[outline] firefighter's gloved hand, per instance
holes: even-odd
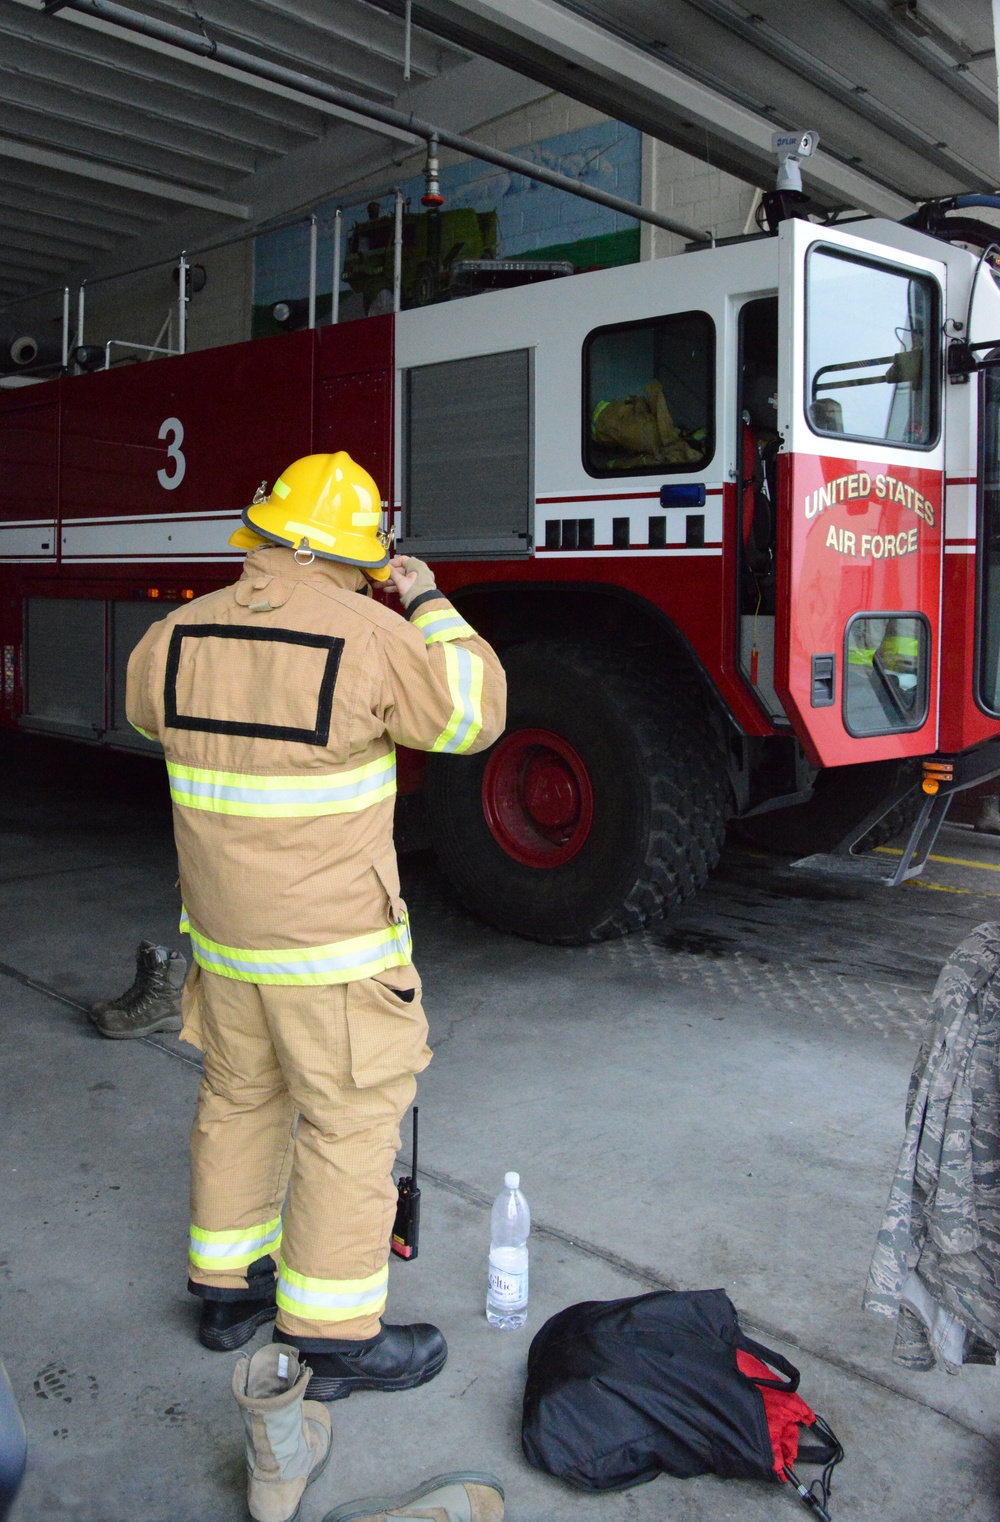
[[[396,556],[390,562],[390,575],[393,583],[400,595],[403,606],[405,610],[415,598],[436,589],[436,584],[433,571],[426,563],[414,556]]]

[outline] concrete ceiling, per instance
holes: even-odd
[[[774,127],[818,129],[822,153],[809,167],[810,182],[825,200],[889,211],[959,191],[996,190],[1000,177],[992,0],[655,0],[413,0],[413,17],[440,36],[505,63],[766,187],[774,183],[769,134]],[[405,0],[375,0],[385,10],[399,15]]]
[[[5,106],[0,144],[0,299],[59,282],[73,269],[100,267],[152,229],[175,221],[180,210],[202,212],[205,231],[220,235],[260,219],[259,185],[306,150],[339,130],[346,161],[360,132],[349,113],[120,31],[80,15],[46,16],[36,0],[0,0],[0,96]],[[356,0],[202,0],[198,9],[182,0],[164,0],[135,8],[345,86],[375,102],[391,103],[453,73],[469,60],[466,51],[422,31],[412,34],[409,85],[403,82],[404,28],[396,18]]]
[[[822,150],[808,165],[807,183],[823,202],[901,215],[923,200],[962,191],[995,190],[1000,180],[992,0],[754,0],[753,8],[739,0],[412,0],[411,80],[403,82],[405,0],[135,0],[131,7],[463,132],[554,87],[754,182],[773,183],[770,133],[774,126],[816,128]],[[350,113],[76,13],[44,14],[39,0],[0,0],[0,95],[5,105],[0,143],[0,302],[98,270],[125,266],[161,246],[250,227],[319,198],[400,155],[406,134],[371,128]]]

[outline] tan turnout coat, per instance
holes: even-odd
[[[493,743],[505,722],[505,677],[495,653],[438,591],[418,599],[408,618],[365,595],[360,571],[322,559],[302,567],[284,547],[266,547],[250,553],[238,583],[189,603],[152,627],[134,651],[128,666],[127,711],[132,725],[163,743],[169,775],[185,917],[196,963],[223,976],[260,984],[338,984],[410,966],[409,923],[401,893],[392,835],[396,744],[438,753],[469,754]]]

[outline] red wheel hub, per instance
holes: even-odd
[[[535,868],[552,868],[566,863],[578,853],[589,836],[593,820],[593,792],[587,768],[574,748],[560,736],[544,729],[524,729],[504,736],[493,749],[484,772],[482,790],[484,814],[493,836],[508,855],[521,864]]]

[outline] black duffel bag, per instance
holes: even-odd
[[[734,1307],[723,1289],[685,1292],[662,1291],[623,1300],[575,1304],[552,1317],[535,1336],[530,1347],[523,1409],[522,1446],[529,1463],[583,1490],[623,1490],[665,1473],[684,1478],[711,1473],[725,1478],[785,1479],[771,1439],[761,1386],[791,1397],[792,1429],[812,1419],[823,1441],[798,1451],[803,1462],[827,1464],[823,1489],[828,1497],[829,1468],[843,1455],[835,1437],[805,1404],[797,1401],[798,1370],[780,1355],[750,1340],[741,1330]],[[737,1350],[785,1376],[768,1380],[766,1368],[751,1379],[737,1367]]]

